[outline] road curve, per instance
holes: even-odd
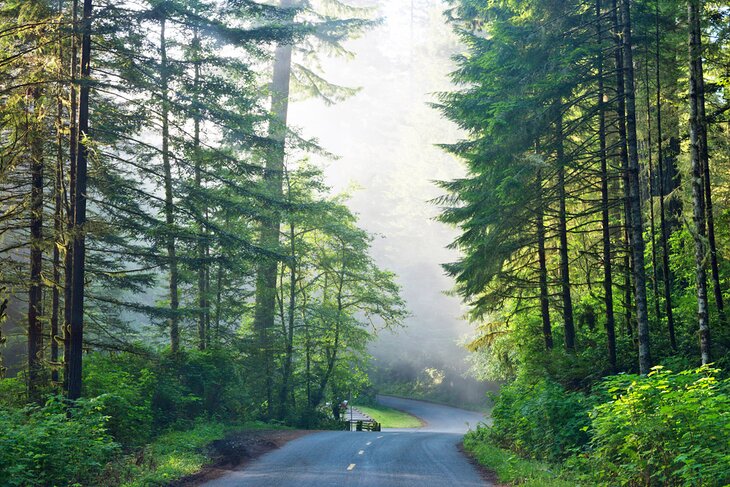
[[[388,406],[408,411],[422,419],[426,424],[422,429],[400,430],[385,430],[381,433],[357,432],[324,432],[311,434],[292,441],[280,449],[266,454],[244,468],[202,485],[206,487],[430,487],[454,486],[473,487],[487,485],[478,472],[456,447],[469,426],[473,427],[484,417],[480,414],[425,402],[382,396],[378,400]]]

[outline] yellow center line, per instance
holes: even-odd
[[[355,468],[356,464],[352,463],[354,464],[350,464],[347,468],[348,471],[352,471]]]

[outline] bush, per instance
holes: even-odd
[[[581,450],[588,442],[589,438],[585,430],[589,423],[588,413],[592,405],[591,399],[582,393],[568,392],[560,385],[547,379],[540,379],[534,382],[523,377],[510,384],[503,387],[496,399],[492,412],[493,426],[489,430],[494,443],[513,450],[527,457],[553,461],[567,457],[573,452]]]
[[[69,416],[62,399],[53,397],[43,407],[31,406],[21,409],[0,408],[0,485],[11,486],[93,485],[95,479],[104,466],[117,450],[117,446],[105,429],[106,417],[101,413],[102,407],[98,400],[78,401]]]
[[[153,415],[151,400],[157,380],[156,376],[150,369],[150,364],[140,358],[125,354],[114,356],[97,353],[88,356],[84,364],[84,385],[85,395],[89,397],[97,396],[103,412],[108,418],[107,427],[114,439],[127,447],[139,446],[148,441],[152,434]]]
[[[718,380],[718,370],[705,367],[697,370],[685,371],[676,374],[657,366],[647,377],[633,376],[617,376],[606,379],[604,388],[614,397],[609,401],[594,408],[590,427],[592,452],[581,460],[594,479],[601,484],[655,486],[721,486],[730,483],[730,380]]]
[[[196,419],[203,417],[215,419],[242,421],[249,415],[242,407],[252,402],[247,395],[248,390],[235,364],[235,358],[229,353],[217,350],[183,351],[175,355],[169,353],[142,355],[126,353],[115,354],[97,353],[89,355],[84,364],[84,395],[88,397],[98,396],[104,414],[109,416],[108,427],[114,438],[126,447],[140,446],[153,438],[154,433],[175,426],[183,427],[191,425]]]

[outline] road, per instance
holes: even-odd
[[[205,487],[342,487],[346,486],[369,487],[481,487],[487,485],[478,472],[456,447],[464,433],[484,418],[479,413],[418,401],[382,396],[378,399],[385,405],[410,412],[423,420],[426,425],[421,429],[385,430],[380,433],[358,432],[325,432],[310,434],[290,442],[280,449],[266,454],[244,468],[204,484]]]

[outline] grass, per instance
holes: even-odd
[[[574,487],[579,484],[575,481],[569,481],[562,478],[558,468],[546,463],[521,458],[511,451],[503,449],[483,440],[471,438],[467,435],[464,441],[464,449],[474,457],[478,463],[487,469],[495,472],[500,482],[512,485],[517,485],[527,487]]]
[[[264,429],[279,429],[283,427],[259,422],[251,422],[235,425],[216,422],[202,421],[183,431],[172,431],[161,435],[153,442],[140,451],[123,457],[107,466],[99,485],[107,486],[136,487],[161,486],[200,471],[210,460],[205,451],[205,446],[212,442],[223,438],[230,433],[236,431]]]
[[[355,405],[354,407],[371,417],[380,424],[384,428],[417,428],[423,425],[422,421],[416,417],[405,412],[384,406],[379,405],[361,406]]]

